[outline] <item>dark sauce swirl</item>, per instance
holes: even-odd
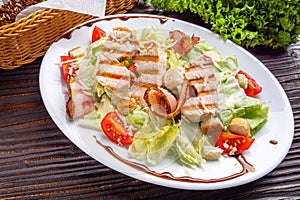
[[[155,176],[161,178],[168,180],[184,182],[201,183],[213,183],[226,181],[237,178],[249,172],[251,172],[255,171],[254,167],[248,162],[246,160],[244,156],[243,155],[239,155],[233,156],[239,163],[242,167],[242,170],[238,172],[228,176],[220,178],[208,179],[195,178],[188,176],[186,176],[176,177],[169,172],[165,172],[159,173],[149,169],[148,167],[142,164],[135,162],[126,160],[114,152],[114,150],[109,146],[103,144],[94,136],[96,140],[97,143],[102,147],[111,155],[120,161],[136,170]]]

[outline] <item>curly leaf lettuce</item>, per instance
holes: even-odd
[[[190,1],[188,0],[164,0],[166,1],[158,0],[146,0],[147,4],[150,1],[153,7],[165,10],[171,11],[173,10],[177,12],[181,12],[181,13],[188,10]]]
[[[179,12],[187,11],[188,10],[199,15],[204,22],[211,25],[211,30],[221,35],[225,39],[230,39],[240,45],[247,47],[264,46],[276,49],[281,47],[285,48],[289,45],[298,41],[297,37],[300,35],[300,0],[283,0],[279,1],[259,0],[178,0],[165,0],[161,1],[157,0],[147,0],[156,8],[167,10],[173,10]]]

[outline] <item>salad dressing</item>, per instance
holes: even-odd
[[[234,179],[244,175],[245,174],[249,172],[254,172],[255,170],[254,166],[247,161],[245,157],[241,154],[233,156],[231,157],[235,158],[242,167],[242,170],[238,172],[228,176],[219,178],[207,179],[195,178],[188,176],[175,177],[172,173],[168,172],[165,172],[159,173],[155,171],[149,169],[147,166],[140,163],[135,162],[127,160],[122,157],[116,153],[114,151],[110,146],[105,145],[102,143],[94,136],[95,139],[97,143],[98,144],[102,147],[112,156],[117,159],[121,162],[135,169],[136,170],[164,179],[174,181],[186,182],[195,183],[214,183],[226,181]]]

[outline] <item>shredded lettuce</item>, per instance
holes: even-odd
[[[97,130],[101,130],[100,124],[101,120],[101,117],[95,110],[83,116],[83,118],[79,120],[79,124],[80,126],[85,128]]]
[[[153,131],[149,122],[144,128],[137,132],[135,134],[133,141],[128,150],[129,156],[133,157],[137,159],[144,160],[149,164],[153,165],[157,165],[166,155],[168,151],[172,145],[179,131],[179,123],[175,123],[173,120],[168,120],[166,124],[162,128],[157,131]]]
[[[143,30],[140,36],[140,42],[143,42],[153,40],[157,42],[161,45],[165,46],[166,45],[168,41],[166,39],[164,32],[160,29],[156,27],[152,26],[151,27],[145,28]]]
[[[193,59],[198,57],[204,53],[204,51],[203,46],[199,43],[198,43],[194,45],[194,48],[183,58],[187,61],[185,62],[189,62]]]
[[[167,69],[179,69],[179,68],[184,66],[185,63],[186,65],[186,61],[182,60],[179,55],[174,52],[174,50],[169,50],[171,49],[167,50],[166,49],[167,57],[167,61],[166,65]]]
[[[92,93],[96,91],[97,86],[96,75],[96,71],[98,70],[98,66],[97,64],[100,58],[99,55],[101,52],[103,47],[103,43],[106,39],[105,37],[93,43],[88,47],[87,52],[80,64],[79,69],[77,73],[76,80],[86,89]]]
[[[191,141],[187,138],[183,132],[180,132],[180,134],[178,134],[174,143],[172,147],[172,151],[171,149],[169,154],[178,159],[179,162],[184,164],[188,166],[200,166],[200,164],[205,160],[203,160],[201,155],[195,146],[193,146]]]

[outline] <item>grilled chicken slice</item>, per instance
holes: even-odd
[[[126,67],[122,64],[116,61],[114,62],[109,63],[108,61],[104,62],[102,60],[99,65],[99,69],[96,74],[96,78],[99,83],[110,90],[116,93],[126,93],[129,91],[130,85],[130,76],[131,74],[127,67]]]
[[[193,39],[194,38],[188,36],[184,33],[178,30],[174,30],[169,33],[169,38],[174,41],[174,45],[170,48],[172,49],[181,56],[184,56],[188,54],[194,47],[197,41]]]
[[[70,78],[68,81],[68,88],[69,98],[66,105],[66,109],[67,113],[71,120],[82,116],[94,110],[94,103],[92,95],[87,91],[77,82],[75,78]]]
[[[194,122],[198,122],[207,120],[211,118],[215,113],[217,109],[217,79],[215,75],[213,62],[211,58],[202,54],[201,56],[192,60],[185,68],[185,77],[191,86],[193,87],[196,94],[195,97],[190,97],[185,103],[182,107],[182,112],[190,121]]]
[[[121,62],[131,59],[137,52],[139,43],[136,37],[131,30],[125,27],[115,27],[109,35],[107,40],[104,42],[102,55],[99,66],[99,69],[96,74],[96,77],[99,83],[110,90],[116,93],[128,93],[130,86],[131,74],[129,70]]]
[[[133,56],[133,62],[135,65],[138,76],[131,88],[131,91],[133,91],[133,96],[134,98],[143,100],[144,94],[148,87],[154,87],[161,86],[164,73],[166,72],[166,54],[163,48],[159,47],[159,45],[154,41],[147,41],[139,45],[137,54]]]
[[[103,47],[103,53],[102,53],[105,58],[106,59],[112,61],[118,60],[120,62],[130,59],[132,56],[136,54],[138,45],[139,43],[136,37],[132,32],[131,30],[125,27],[117,27],[113,29],[113,30],[109,35],[107,40],[104,42]]]

